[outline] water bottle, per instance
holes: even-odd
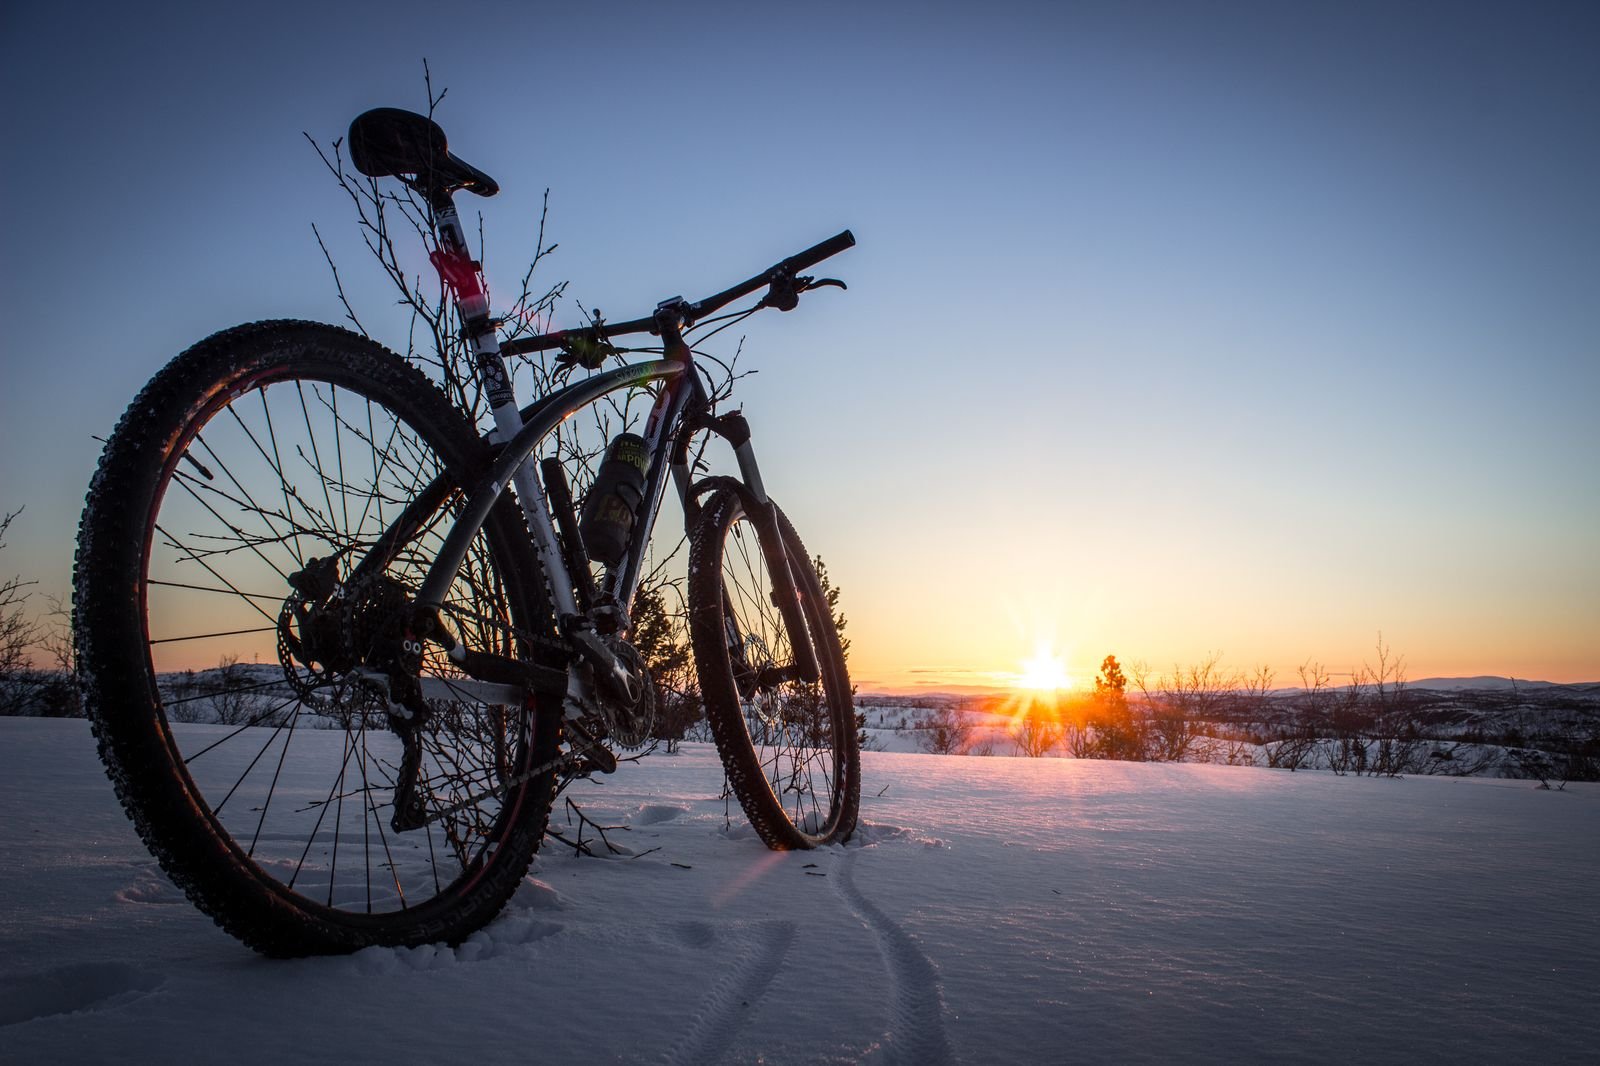
[[[581,536],[589,558],[610,567],[620,563],[626,550],[644,490],[649,459],[645,440],[636,434],[622,433],[612,439],[583,503],[579,523]]]

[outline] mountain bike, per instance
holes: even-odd
[[[670,479],[686,515],[688,634],[706,718],[732,790],[763,842],[777,850],[843,842],[856,826],[860,784],[856,723],[846,663],[824,587],[792,524],[767,494],[742,412],[718,412],[684,333],[730,304],[765,290],[752,308],[792,309],[803,292],[838,282],[801,273],[855,243],[848,230],[699,302],[674,296],[640,319],[502,340],[453,200],[458,192],[494,195],[497,183],[450,152],[443,130],[427,116],[382,108],[357,117],[347,138],[352,164],[371,179],[396,178],[430,209],[435,243],[430,257],[450,293],[494,427],[486,433],[417,366],[358,333],[309,321],[264,321],[221,331],[174,358],[137,396],[107,441],[81,519],[74,580],[74,629],[83,694],[108,772],[139,833],[172,880],[223,928],[265,954],[287,956],[462,939],[494,917],[522,880],[546,831],[558,779],[616,770],[618,753],[649,742],[658,699],[630,619],[648,544]],[[651,403],[641,434],[616,434],[578,501],[557,456],[539,456],[541,445],[567,417],[624,390]],[[571,370],[566,384],[519,407],[506,359],[538,353]],[[658,336],[661,358],[602,370],[618,336]],[[719,439],[731,445],[739,474],[703,476],[689,449]]]

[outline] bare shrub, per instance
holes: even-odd
[[[1562,764],[1545,751],[1532,748],[1511,748],[1506,751],[1508,776],[1539,781],[1539,789],[1564,791],[1567,780],[1561,773]]]
[[[1366,735],[1372,721],[1364,670],[1353,670],[1350,685],[1334,693],[1326,733],[1320,744],[1321,755],[1328,768],[1340,776],[1353,773],[1359,776],[1366,772],[1368,759]]]
[[[1422,773],[1439,776],[1474,776],[1489,771],[1499,763],[1499,755],[1495,750],[1473,742],[1458,742],[1452,743],[1436,742],[1429,745],[1429,749],[1422,758]]]
[[[937,754],[962,754],[970,747],[974,727],[971,719],[959,710],[949,705],[942,705],[922,722],[920,729],[919,745],[927,752]]]
[[[1013,726],[1013,734],[1019,752],[1030,757],[1042,757],[1055,747],[1062,739],[1063,729],[1055,706],[1042,700],[1037,700],[1030,703],[1016,719]]]
[[[1215,739],[1212,751],[1213,760],[1229,765],[1242,766],[1258,766],[1257,747],[1249,737],[1235,732],[1230,732]]]
[[[1380,631],[1375,649],[1376,665],[1364,664],[1363,671],[1372,707],[1369,730],[1373,739],[1369,772],[1376,776],[1399,776],[1406,773],[1421,773],[1425,766],[1428,746],[1413,712],[1414,702],[1408,688],[1403,657],[1395,656]]]
[[[1065,726],[1063,740],[1064,748],[1072,757],[1081,759],[1101,757],[1097,736],[1093,728],[1085,722],[1068,721]]]
[[[169,720],[181,723],[191,723],[209,721],[211,714],[206,693],[201,685],[194,670],[187,669],[175,677],[169,684],[169,694],[163,702],[165,714]]]
[[[48,622],[39,627],[38,649],[43,653],[50,665],[46,670],[35,672],[34,709],[44,717],[83,717],[83,712],[76,674],[75,646],[72,638],[70,610],[60,599],[49,597]]]
[[[32,702],[34,685],[30,673],[29,652],[40,636],[40,627],[27,613],[26,604],[31,594],[29,588],[33,583],[14,576],[0,583],[0,715],[15,715],[27,713]],[[0,549],[4,548],[4,536],[22,509],[0,516]]]
[[[247,674],[240,666],[237,655],[227,655],[220,660],[216,679],[211,688],[211,704],[216,722],[226,725],[256,724],[251,720],[258,712]]]
[[[1564,791],[1566,784],[1573,781],[1600,781],[1600,723],[1591,722],[1587,729],[1577,734],[1544,736],[1540,738],[1540,746],[1507,749],[1503,772],[1510,777],[1537,780],[1540,788]]]
[[[1242,679],[1238,673],[1227,673],[1220,667],[1220,654],[1214,653],[1200,663],[1184,668],[1175,665],[1171,674],[1152,681],[1143,669],[1136,671],[1136,682],[1147,710],[1148,732],[1146,756],[1158,761],[1181,761],[1192,754],[1203,739],[1205,725],[1227,719],[1226,710],[1240,690]]]
[[[1328,720],[1331,701],[1331,682],[1329,673],[1322,664],[1308,660],[1297,669],[1302,690],[1288,702],[1282,714],[1263,716],[1263,724],[1269,738],[1263,747],[1268,766],[1293,771],[1310,764],[1317,751],[1318,727]]]

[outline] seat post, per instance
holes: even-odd
[[[496,418],[497,427],[507,440],[520,426],[515,398],[503,358],[500,354],[497,333],[490,312],[487,289],[481,274],[481,264],[471,257],[451,192],[434,191],[430,198],[439,246],[430,253],[430,260],[453,295],[461,318],[463,335],[472,346],[477,370]],[[509,409],[511,423],[502,426],[501,409]]]
[[[439,245],[429,257],[454,296],[463,324],[463,333],[472,347],[476,369],[490,405],[495,425],[489,439],[500,444],[514,439],[523,424],[509,374],[499,346],[496,324],[490,315],[487,291],[481,275],[481,264],[473,260],[449,189],[430,194]],[[578,613],[572,581],[567,577],[559,543],[533,463],[522,463],[511,476],[536,549],[550,578],[550,593],[559,616]]]

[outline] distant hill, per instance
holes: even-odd
[[[1408,687],[1446,692],[1475,690],[1482,691],[1508,691],[1514,689],[1545,689],[1569,687],[1546,681],[1534,681],[1486,675],[1482,676],[1451,678],[1427,678],[1407,682]]]

